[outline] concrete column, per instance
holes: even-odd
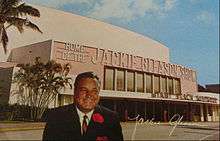
[[[146,82],[147,84],[146,79],[146,74],[144,72],[144,93],[146,93]]]
[[[170,93],[168,93],[168,88],[169,90],[168,83],[168,77],[166,77],[166,91],[168,94],[168,98],[172,97],[170,95]]]
[[[173,87],[172,91],[175,96],[175,88],[176,90],[174,80],[172,77],[172,83]]]
[[[137,92],[137,72],[135,72],[134,77],[134,82],[135,92]]]
[[[215,111],[215,107],[216,106],[212,105],[212,121],[215,121],[215,116],[216,118]]]
[[[117,88],[117,69],[115,67],[114,71],[114,75],[115,73],[114,78],[114,86],[113,90],[115,90],[116,92]]]
[[[201,117],[201,121],[204,121],[204,117],[203,104],[200,104],[200,109]]]
[[[152,75],[152,93],[154,94],[155,93],[154,90],[154,75]]]
[[[218,104],[216,107],[216,121],[220,121],[220,106]]]
[[[217,105],[215,105],[215,121],[219,121],[220,116],[219,118],[220,115],[219,110],[220,107]]]
[[[160,75],[159,78],[159,92],[162,92],[162,80],[160,79],[162,79]]]
[[[203,109],[207,111],[205,113],[207,114],[203,116],[206,116],[207,121],[210,121],[209,116],[208,112],[209,114],[208,108],[208,104],[205,104],[205,109]]]
[[[125,70],[125,91],[127,91],[127,70]]]

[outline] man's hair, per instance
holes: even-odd
[[[74,84],[74,88],[77,88],[78,85],[80,80],[85,78],[89,78],[96,79],[99,86],[99,88],[101,83],[99,79],[99,78],[94,72],[90,71],[91,72],[85,72],[78,74],[75,80]]]

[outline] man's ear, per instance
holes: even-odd
[[[100,100],[100,96],[98,94],[98,99],[96,104],[98,104]]]
[[[77,89],[74,87],[73,93],[74,91],[74,95],[75,97],[77,93]]]
[[[73,100],[75,100],[77,96],[77,93],[75,87],[74,89]]]

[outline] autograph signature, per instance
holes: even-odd
[[[191,125],[196,126],[204,126],[206,125],[202,125],[194,123],[190,123],[182,122],[183,116],[179,115],[180,114],[176,114],[169,120],[168,124],[169,122],[169,125],[173,126],[173,127],[169,133],[169,136],[173,136],[172,135],[178,124],[179,125],[186,125],[193,126]],[[134,118],[129,118],[129,117],[127,118],[131,121],[136,121],[136,122],[132,135],[131,140],[134,140],[135,139],[135,135],[137,128],[138,125],[148,124],[151,125],[159,125],[162,123],[159,121],[154,121],[154,118],[153,118],[149,120],[149,119],[145,121],[144,122],[144,118],[143,118],[139,115],[138,115]]]

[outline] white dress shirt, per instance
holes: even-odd
[[[79,117],[81,128],[81,133],[83,133],[82,128],[83,120],[85,114],[87,117],[88,117],[86,123],[87,121],[87,125],[89,125],[89,122],[93,113],[94,109],[86,114],[82,112],[76,107],[77,111],[77,113]]]

